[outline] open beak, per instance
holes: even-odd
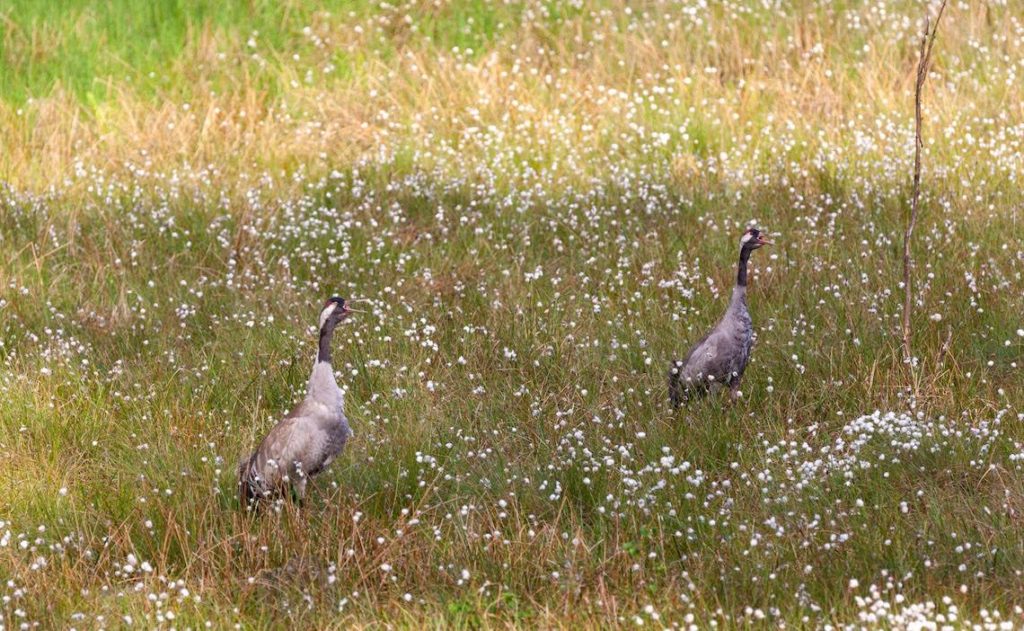
[[[761,245],[773,245],[774,243],[762,237],[758,237],[758,243]]]
[[[350,313],[362,313],[365,311],[357,309],[354,309],[349,306],[349,303],[353,302],[357,303],[362,302],[367,302],[367,299],[354,299],[347,302],[344,306],[344,311],[346,315]]]

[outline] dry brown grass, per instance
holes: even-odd
[[[917,23],[908,24],[905,37],[894,36],[890,20],[852,31],[836,13],[819,9],[776,24],[763,17],[726,19],[726,9],[716,9],[717,20],[702,29],[686,29],[656,16],[659,4],[643,5],[653,16],[633,31],[622,29],[622,5],[613,1],[596,20],[589,16],[571,17],[554,37],[538,23],[523,22],[490,49],[467,59],[407,33],[396,23],[322,16],[313,29],[333,34],[337,50],[362,51],[363,61],[347,77],[303,82],[303,69],[331,59],[331,47],[319,52],[320,58],[300,64],[280,54],[266,62],[273,83],[283,87],[272,93],[242,65],[236,84],[218,93],[211,88],[232,59],[244,59],[245,43],[207,29],[189,33],[185,56],[174,63],[167,74],[195,87],[189,100],[140,95],[124,82],[110,85],[108,98],[92,105],[59,88],[26,104],[0,103],[0,171],[8,183],[37,190],[73,179],[76,163],[114,174],[128,171],[157,172],[215,164],[224,179],[241,172],[303,168],[315,172],[347,165],[386,146],[424,148],[443,140],[456,143],[468,124],[497,127],[514,136],[517,127],[558,130],[560,143],[592,144],[606,150],[610,139],[627,128],[626,103],[662,86],[677,89],[673,115],[711,121],[716,148],[727,149],[754,135],[742,150],[750,155],[759,149],[758,136],[795,129],[798,137],[812,144],[817,133],[845,135],[845,121],[883,117],[905,122],[909,114],[916,56],[912,42]],[[969,116],[997,112],[1009,125],[1024,120],[1019,82],[999,81],[1022,51],[1009,10],[997,10],[985,2],[953,7],[937,51],[926,114],[927,125],[936,132]],[[999,47],[981,79],[968,67],[980,46]],[[393,54],[377,55],[381,37],[386,37]],[[952,140],[933,132],[938,151]],[[622,90],[630,99],[609,97],[607,89]],[[227,61],[218,61],[217,52],[226,50]]]

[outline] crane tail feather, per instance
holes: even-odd
[[[240,460],[238,467],[238,489],[239,493],[240,507],[245,510],[256,506],[260,497],[259,489],[255,485],[254,473],[253,468],[256,454],[254,453]]]
[[[674,410],[676,409],[685,401],[685,393],[681,378],[682,361],[674,360],[671,365],[668,376],[668,387],[669,399]]]

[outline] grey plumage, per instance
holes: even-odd
[[[738,396],[740,382],[749,360],[753,342],[753,328],[746,297],[747,289],[747,262],[752,251],[770,243],[761,236],[759,230],[751,229],[746,231],[741,241],[741,252],[737,275],[737,282],[725,313],[715,327],[695,344],[683,360],[673,361],[670,367],[668,383],[670,400],[674,408],[694,396],[705,393],[711,388],[728,385],[734,397]]]
[[[299,502],[304,498],[308,480],[321,472],[339,455],[352,434],[344,410],[344,395],[335,380],[330,354],[330,345],[334,329],[351,312],[342,298],[331,298],[325,306],[320,316],[320,341],[317,359],[309,379],[306,396],[289,414],[272,428],[253,453],[241,461],[238,468],[239,496],[243,507],[253,506],[264,500],[285,496],[290,489]]]

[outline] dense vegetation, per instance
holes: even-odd
[[[915,249],[914,361],[900,352],[900,256],[913,153],[913,81],[924,3],[905,1],[706,2],[686,0],[543,2],[179,2],[58,3],[20,0],[0,8],[0,533],[0,627],[222,627],[477,626],[905,626],[922,621],[1021,622],[1024,494],[1024,379],[1024,253],[1020,248],[1024,128],[1024,11],[1012,2],[952,3],[944,18],[926,91],[923,207]],[[369,299],[368,310],[339,328],[335,364],[356,438],[316,485],[306,507],[253,518],[237,510],[235,462],[305,391],[320,304],[332,293]],[[666,367],[720,317],[734,279],[739,236],[754,223],[778,242],[754,254],[749,300],[758,338],[739,403],[712,396],[673,414],[666,401]]]

